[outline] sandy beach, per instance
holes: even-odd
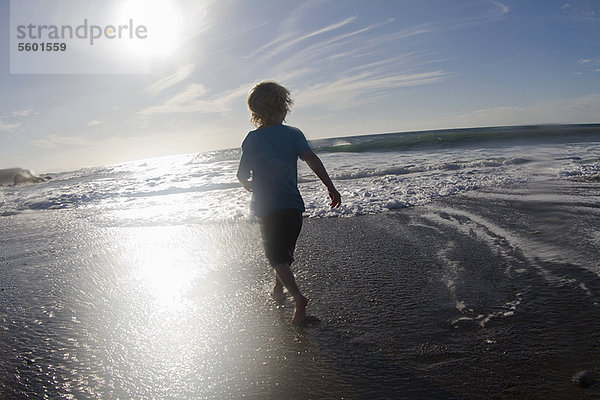
[[[0,398],[38,398],[44,394],[52,398],[289,399],[510,399],[594,399],[600,395],[600,384],[585,388],[570,382],[578,371],[600,372],[600,237],[598,231],[600,192],[598,181],[564,180],[549,183],[479,190],[447,197],[429,204],[381,214],[350,217],[305,219],[294,266],[299,283],[310,299],[308,324],[299,328],[291,327],[292,301],[279,308],[268,295],[273,278],[263,256],[256,225],[249,222],[125,227],[71,212],[68,219],[57,210],[6,216],[0,219],[2,256],[0,266],[1,339]]]
[[[317,243],[326,243],[317,249],[317,254],[327,254],[337,241],[335,232],[353,245],[329,259],[320,260],[323,275],[309,280],[330,282],[324,294],[314,295],[320,302],[312,307],[318,314],[339,315],[347,332],[353,332],[349,351],[356,350],[375,357],[365,365],[386,365],[387,379],[379,380],[375,371],[369,385],[373,395],[388,398],[450,398],[448,394],[467,399],[505,398],[593,398],[598,396],[598,385],[585,389],[574,386],[570,378],[576,371],[597,369],[599,364],[600,324],[599,320],[600,280],[598,221],[600,188],[597,183],[560,181],[538,186],[475,191],[446,198],[426,206],[360,218],[349,226],[345,219],[327,221],[331,233],[313,233]],[[357,366],[345,369],[358,372],[350,380],[357,383],[368,367]],[[311,236],[313,225],[321,225],[321,220],[309,220],[305,238]],[[406,382],[392,381],[404,375]],[[394,389],[404,394],[394,397]],[[314,241],[305,248],[317,246]]]

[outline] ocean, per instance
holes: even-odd
[[[478,188],[499,186],[557,177],[597,175],[600,171],[598,162],[600,126],[577,126],[494,128],[369,135],[311,141],[311,146],[321,158],[343,196],[344,204],[340,209],[328,210],[328,197],[320,182],[304,163],[299,162],[299,186],[307,208],[305,216],[311,217],[351,216],[376,213],[428,203],[438,198]],[[249,217],[249,194],[241,189],[235,176],[240,156],[239,148],[202,153],[179,155],[51,174],[52,180],[41,185],[27,185],[4,187],[0,193],[1,216],[30,211],[63,209],[85,211],[87,218],[98,218],[98,223],[120,226],[198,223],[204,221],[230,221]]]
[[[438,398],[443,399],[539,398],[590,399],[600,397],[599,384],[577,385],[570,380],[575,373],[600,374],[600,125],[550,126],[502,127],[353,136],[310,141],[343,197],[340,209],[329,209],[327,191],[305,164],[299,161],[299,187],[306,204],[305,221],[294,264],[299,284],[310,298],[308,325],[296,329],[287,323],[294,305],[277,306],[268,296],[273,276],[263,256],[257,226],[249,212],[250,195],[241,188],[235,176],[241,151],[237,149],[178,155],[48,174],[50,181],[0,186],[0,397],[10,399],[154,399],[286,399]]]

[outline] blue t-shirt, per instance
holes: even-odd
[[[303,133],[299,129],[286,125],[280,124],[273,126],[259,129],[249,132],[242,145],[242,155],[237,174],[238,178],[244,180],[252,177],[252,192],[251,209],[256,216],[263,217],[277,210],[289,208],[294,208],[304,211],[304,203],[297,186],[297,159],[306,151],[311,149]]]

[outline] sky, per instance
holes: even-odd
[[[262,80],[276,80],[291,90],[295,105],[285,121],[302,129],[308,139],[377,133],[489,126],[566,123],[600,123],[600,1],[594,0],[387,0],[127,0],[113,1],[79,0],[79,4],[103,4],[103,23],[130,19],[147,23],[147,38],[99,39],[93,47],[81,41],[68,43],[68,51],[27,61],[39,73],[11,73],[11,63],[25,53],[15,54],[15,12],[9,0],[0,0],[0,51],[3,61],[0,73],[0,168],[20,167],[47,173],[160,156],[237,147],[252,128],[245,100],[251,87]],[[45,1],[46,9],[30,8],[29,19],[41,25],[52,12],[69,23],[87,18],[91,25],[100,15],[93,6],[72,11],[67,0]],[[101,73],[71,58],[78,47],[95,57],[99,69],[111,64],[118,70]],[[64,72],[51,70],[50,57],[63,60]],[[139,71],[119,73],[121,65],[140,67]],[[119,42],[120,51],[100,51]],[[83,71],[68,70],[81,64]],[[20,41],[36,42],[29,37]]]

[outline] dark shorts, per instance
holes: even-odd
[[[283,263],[291,264],[294,260],[293,255],[297,239],[301,230],[302,224],[302,212],[297,209],[282,209],[274,212],[266,216],[259,219],[263,244],[266,256],[269,262],[272,267]]]

